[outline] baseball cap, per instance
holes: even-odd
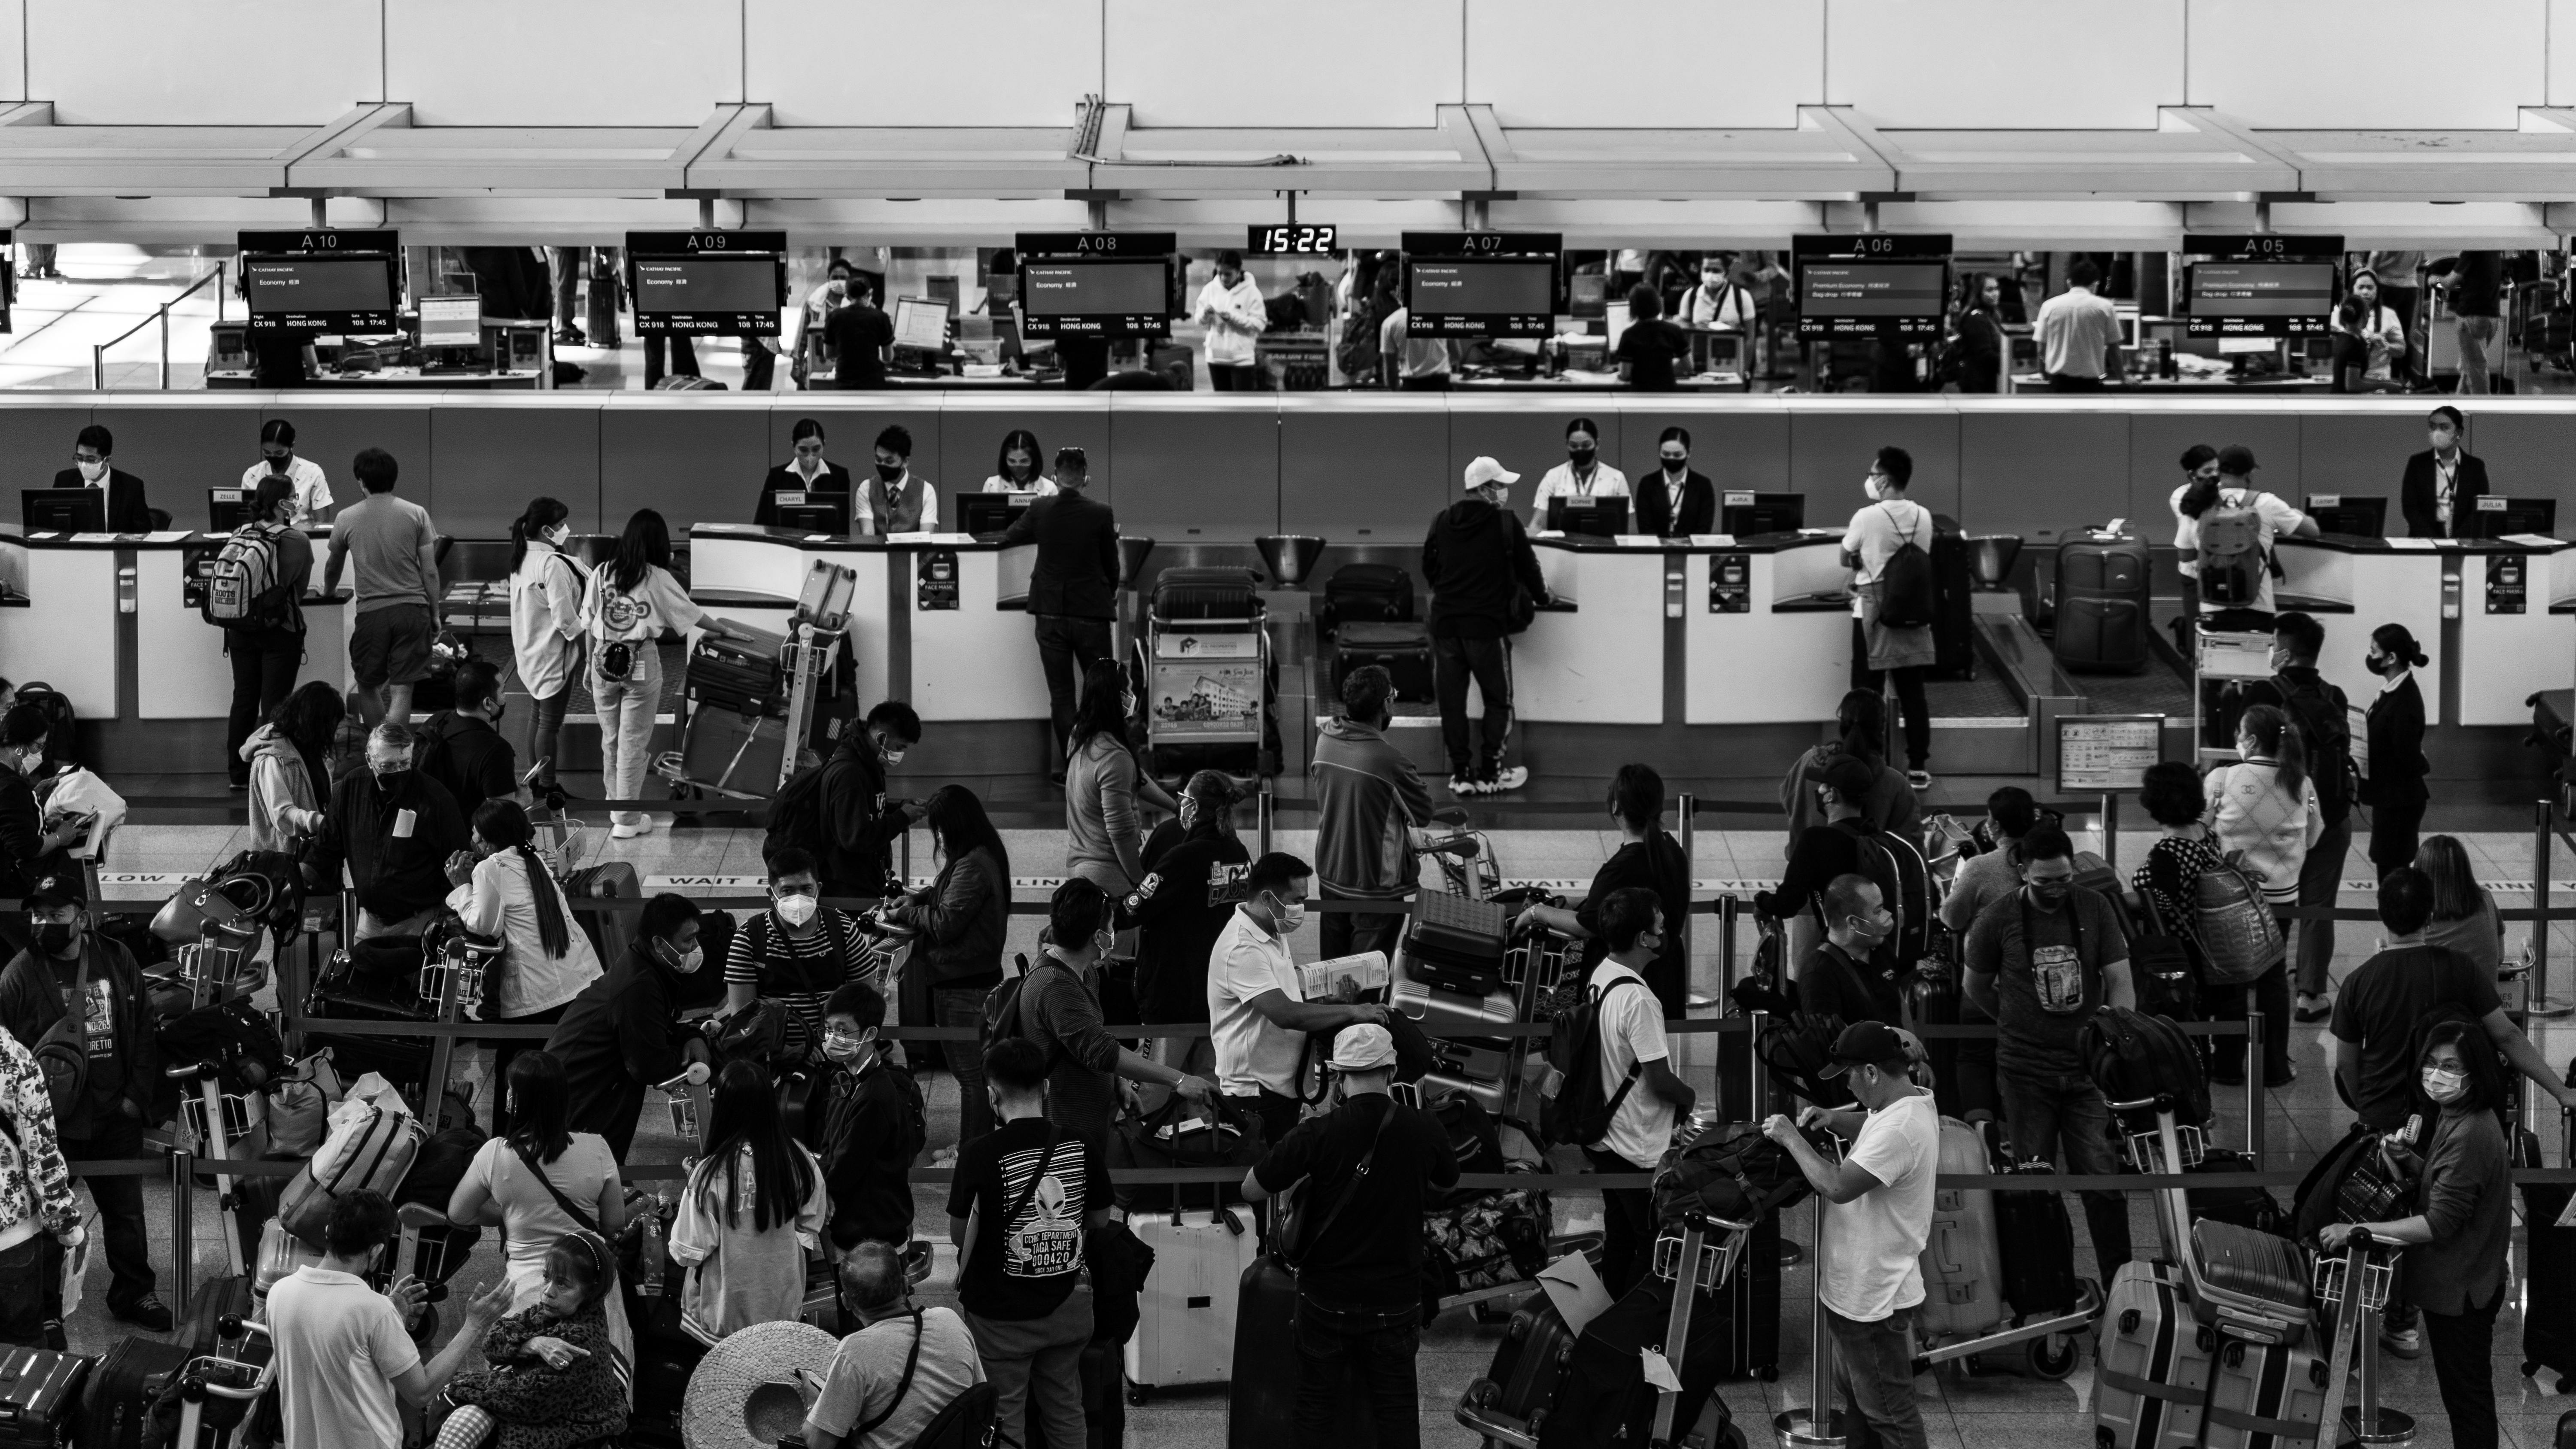
[[[1874,1065],[1906,1059],[1908,1055],[1903,1038],[1897,1030],[1881,1022],[1864,1021],[1848,1025],[1836,1039],[1830,1052],[1830,1061],[1818,1075],[1828,1078],[1839,1077],[1855,1066],[1866,1064]]]
[[[1464,490],[1471,490],[1495,483],[1510,484],[1519,481],[1520,475],[1503,469],[1497,460],[1489,456],[1478,456],[1464,470]]]
[[[23,907],[28,910],[60,908],[67,905],[86,906],[86,891],[75,877],[63,875],[40,877],[23,898]]]
[[[1336,1037],[1334,1051],[1329,1063],[1332,1070],[1346,1072],[1362,1072],[1382,1069],[1395,1064],[1396,1053],[1391,1034],[1385,1027],[1373,1024],[1362,1024],[1343,1029]]]
[[[2216,460],[2222,473],[2238,476],[2248,475],[2259,467],[2250,448],[2240,444],[2231,444],[2219,450]]]

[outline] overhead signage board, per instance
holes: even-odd
[[[786,232],[780,231],[627,232],[628,279],[637,333],[644,335],[768,336],[780,334],[787,291]]]
[[[2164,719],[2161,715],[2059,715],[2057,787],[2061,794],[2103,794],[2141,790],[2146,769],[2162,760]]]
[[[1422,337],[1545,337],[1554,333],[1554,319],[1564,306],[1562,234],[1553,233],[1459,232],[1403,233],[1406,272],[1403,295],[1408,314],[1407,335]]]
[[[2190,336],[2290,337],[2329,333],[2339,290],[2338,266],[2344,250],[2343,237],[2260,234],[2188,235],[2184,238],[2185,274],[2184,305]]]
[[[238,232],[239,262],[250,331],[319,335],[382,334],[397,330],[400,299],[400,243],[398,231],[312,228],[294,231]]]
[[[1014,238],[1019,257],[1019,300],[1023,332],[1031,338],[1113,338],[1168,337],[1177,306],[1175,286],[1179,266],[1174,232],[1075,232],[1071,233],[1020,233]]]
[[[1938,337],[1942,334],[1948,306],[1950,235],[1868,233],[1851,235],[1801,235],[1793,238],[1794,286],[1800,336]]]

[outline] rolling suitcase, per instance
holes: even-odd
[[[131,1335],[109,1350],[91,1373],[78,1416],[79,1424],[74,1439],[81,1449],[141,1449],[154,1404],[172,1374],[183,1368],[189,1357],[186,1349],[175,1343]]]
[[[1992,1193],[1999,1251],[2000,1293],[2016,1318],[2071,1311],[2080,1295],[2074,1264],[2074,1243],[2071,1220],[2061,1194],[2054,1191],[2003,1191]],[[2004,1152],[1992,1152],[1992,1170],[1999,1173],[2027,1172],[2044,1176],[2054,1169],[2042,1159],[2017,1168]]]
[[[1532,1296],[1509,1320],[1486,1375],[1471,1382],[1457,1410],[1458,1422],[1494,1442],[1508,1435],[1535,1439],[1558,1400],[1558,1391],[1572,1361],[1577,1340],[1544,1292]]]
[[[1779,1365],[1782,1280],[1778,1215],[1770,1212],[1757,1223],[1734,1273],[1703,1308],[1713,1309],[1711,1324],[1724,1330],[1723,1358],[1716,1374],[1721,1379],[1755,1377],[1768,1382],[1777,1378]]]
[[[1248,620],[1261,617],[1262,607],[1257,593],[1258,579],[1252,570],[1239,567],[1185,567],[1164,569],[1156,578],[1152,599],[1153,616],[1165,621]]]
[[[1354,623],[1393,623],[1413,621],[1417,618],[1413,580],[1404,568],[1375,563],[1352,563],[1339,568],[1325,583],[1325,602],[1319,620],[1320,632],[1330,638],[1342,627]]]
[[[1937,1188],[1929,1235],[1919,1257],[1926,1296],[1916,1318],[1917,1330],[1928,1339],[1963,1339],[1986,1333],[2003,1322],[2002,1271],[1993,1192],[1983,1188]],[[1964,1122],[1944,1116],[1940,1122],[1938,1170],[1943,1175],[1984,1175],[1989,1154],[1979,1132]]]
[[[51,1449],[68,1441],[83,1400],[82,1391],[94,1362],[88,1357],[28,1348],[0,1347],[0,1445],[15,1449]]]
[[[726,620],[729,627],[744,629],[755,636],[752,642],[706,634],[695,640],[686,664],[686,695],[692,704],[727,709],[742,715],[783,717],[788,697],[787,678],[779,657],[786,641],[784,636]]]
[[[1937,512],[1934,516],[1935,534],[1929,553],[1935,584],[1935,615],[1932,628],[1936,657],[1930,677],[1948,680],[1973,680],[1976,672],[1973,613],[1974,582],[1970,554],[1957,520]]]
[[[1333,682],[1336,699],[1349,675],[1370,663],[1388,669],[1398,702],[1431,703],[1437,699],[1431,641],[1426,625],[1412,622],[1387,623],[1354,621],[1339,626],[1334,664]]]
[[[2309,1340],[2286,1344],[2272,1344],[2227,1337],[2215,1355],[2203,1427],[2202,1449],[2292,1449],[2317,1442],[2328,1377],[2328,1362]]]
[[[2138,672],[2149,662],[2151,568],[2148,544],[2137,537],[2086,532],[2061,541],[2056,562],[2054,657],[2070,671]]]
[[[2261,1187],[2188,1189],[2187,1198],[2191,1215],[2268,1234],[2280,1235],[2286,1227],[2286,1217],[2273,1193]],[[2258,1172],[2259,1168],[2248,1156],[2230,1149],[2206,1148],[2201,1162],[2184,1169],[2191,1174],[2228,1174]]]
[[[1902,999],[1904,1028],[1919,1033],[1924,1026],[1953,1026],[1959,1023],[1962,997],[1956,980],[1946,966],[1926,963],[1905,980]],[[1964,1042],[1957,1038],[1924,1038],[1928,1062],[1934,1074],[1936,1107],[1943,1118],[1963,1118],[1970,1107],[1963,1090],[1965,1084],[1957,1063]],[[1990,1115],[1996,1108],[1991,1099],[1983,1104]]]
[[[2555,1227],[2576,1189],[2567,1184],[2527,1183],[2520,1186],[2527,1237],[2529,1290],[2524,1300],[2521,1373],[2533,1378],[2543,1366],[2560,1376],[2560,1392],[2576,1380],[2576,1227]],[[2576,1080],[2576,1062],[2570,1062],[2569,1080]]]
[[[1239,1288],[1259,1249],[1244,1207],[1225,1207],[1202,1214],[1179,1212],[1132,1218],[1129,1226],[1155,1257],[1139,1299],[1139,1323],[1125,1347],[1124,1369],[1134,1403],[1159,1385],[1226,1383],[1232,1370]]]
[[[2199,1449],[2216,1336],[2198,1320],[2183,1288],[2180,1270],[2170,1265],[2133,1260],[2117,1269],[2097,1331],[2094,1413],[2099,1449]]]

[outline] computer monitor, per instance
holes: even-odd
[[[22,523],[28,532],[52,531],[67,532],[106,532],[106,490],[86,487],[67,488],[31,488],[22,490]]]
[[[2495,539],[2517,534],[2554,536],[2555,498],[2506,498],[2501,508],[2487,507],[2495,499],[2490,495],[2478,499],[2471,513],[2468,537]]]
[[[943,352],[946,347],[948,308],[936,299],[906,297],[897,300],[894,320],[895,346],[935,353]]]
[[[207,489],[209,512],[209,532],[228,535],[252,521],[254,490],[237,487],[217,487]]]
[[[1007,530],[1034,501],[1037,496],[1034,492],[1000,492],[960,491],[957,496],[955,513],[960,531],[977,535],[1002,533]]]
[[[800,494],[791,489],[778,493],[774,514],[777,527],[813,534],[846,536],[851,532],[852,496],[845,492],[808,491]]]
[[[418,345],[424,348],[453,347],[476,347],[482,344],[480,296],[453,296],[423,297],[418,304]]]
[[[1547,530],[1565,534],[1615,537],[1627,531],[1629,500],[1623,496],[1584,497],[1560,495],[1549,500],[1545,521]]]
[[[1738,538],[1766,534],[1794,532],[1804,527],[1804,497],[1797,493],[1746,493],[1729,491],[1723,495],[1719,530]]]
[[[2387,497],[2337,494],[2309,494],[2305,500],[2305,511],[2323,533],[2372,538],[2385,537]]]

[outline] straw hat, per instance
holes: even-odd
[[[682,1406],[681,1429],[685,1449],[766,1449],[802,1427],[808,1405],[828,1371],[838,1343],[830,1333],[799,1321],[760,1323],[734,1333],[710,1349],[691,1377]]]

